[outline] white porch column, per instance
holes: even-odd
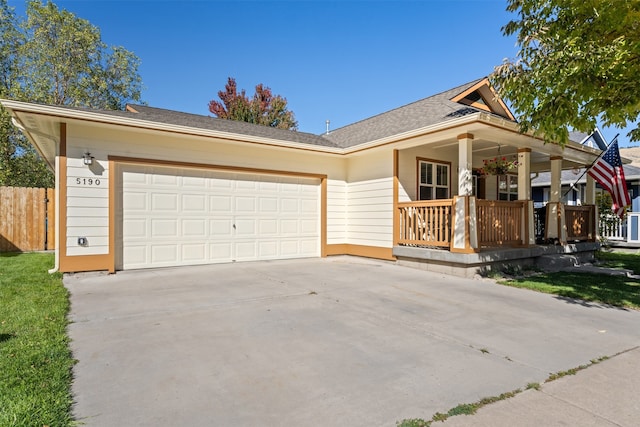
[[[458,196],[471,196],[473,191],[472,182],[472,144],[474,137],[471,133],[465,133],[457,136],[458,142]]]
[[[551,176],[550,199],[547,205],[545,233],[547,239],[557,239],[561,243],[567,242],[564,231],[562,204],[560,203],[561,195],[561,182],[562,162],[563,158],[560,156],[554,156],[550,158],[551,166]]]
[[[594,218],[594,224],[595,234],[593,237],[596,241],[600,238],[599,231],[599,222],[598,207],[596,204],[596,183],[593,177],[587,174],[585,193],[585,205],[595,205]]]
[[[595,203],[595,191],[596,187],[594,178],[587,174],[586,175],[587,179],[586,180],[586,185],[585,204],[590,205],[594,205]]]
[[[527,246],[535,244],[535,229],[533,204],[531,190],[531,148],[520,148],[518,151],[518,200],[524,202],[523,216],[522,221],[522,228],[523,244]]]
[[[531,153],[531,148],[520,148],[518,151],[518,200],[529,200],[532,198],[531,193],[531,167],[530,163]]]
[[[551,162],[551,175],[550,198],[549,202],[560,202],[561,194],[561,184],[562,162],[563,158],[560,156],[554,156],[550,158]]]

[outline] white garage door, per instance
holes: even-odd
[[[262,175],[167,167],[122,165],[120,186],[118,190],[121,218],[116,219],[120,226],[117,234],[121,247],[118,252],[117,269],[130,269],[240,261],[311,257],[320,256],[320,190],[319,179],[284,176]]]

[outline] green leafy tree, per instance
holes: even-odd
[[[568,140],[568,128],[591,133],[599,120],[606,126],[623,127],[637,122],[640,112],[640,3],[635,0],[507,0],[507,10],[518,16],[501,29],[506,36],[516,35],[519,51],[516,59],[508,60],[496,68],[491,77],[492,83],[500,95],[509,101],[519,120],[522,131],[533,131],[544,136],[545,141],[564,145]],[[633,140],[640,140],[640,129],[635,128],[628,135]]]
[[[289,111],[287,107],[287,100],[279,95],[273,95],[271,89],[261,84],[256,85],[254,94],[252,98],[248,98],[244,89],[238,93],[237,86],[235,79],[229,77],[224,91],[219,91],[218,95],[221,101],[212,100],[209,104],[209,110],[219,118],[241,121],[278,128],[286,129],[297,130],[297,122],[292,111]]]
[[[142,81],[138,72],[139,60],[134,54],[119,46],[108,47],[102,40],[99,29],[68,11],[59,9],[53,2],[28,1],[25,20],[19,22],[6,0],[0,0],[0,68],[0,97],[57,105],[90,107],[100,109],[123,109],[127,102],[141,100]],[[0,185],[46,187],[53,187],[53,175],[44,162],[20,132],[12,126],[7,112],[0,108]]]

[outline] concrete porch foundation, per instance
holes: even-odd
[[[505,248],[484,250],[478,253],[453,253],[446,250],[404,246],[394,246],[393,252],[398,264],[433,272],[448,274],[460,277],[473,278],[476,274],[485,275],[492,270],[497,271],[516,266],[529,267],[552,264],[557,258],[557,263],[565,263],[569,257],[574,263],[590,262],[594,260],[594,252],[600,248],[600,244],[596,242],[582,242],[562,246],[558,245],[538,245],[525,248]]]

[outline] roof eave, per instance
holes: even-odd
[[[243,134],[178,125],[127,117],[105,114],[99,112],[67,109],[54,106],[29,103],[18,101],[0,99],[0,103],[11,112],[13,117],[17,117],[17,113],[36,114],[63,119],[87,121],[98,123],[123,126],[149,130],[185,134],[189,135],[259,144],[287,148],[309,150],[332,154],[343,154],[342,148],[324,146]]]

